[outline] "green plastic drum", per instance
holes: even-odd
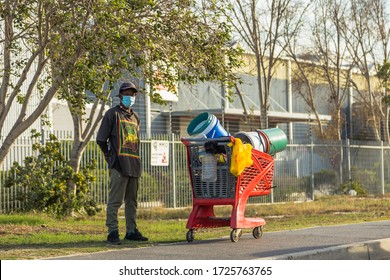
[[[287,137],[283,130],[282,130],[278,128],[272,128],[270,129],[258,130],[258,133],[265,137],[268,141],[267,145],[265,146],[267,147],[266,152],[267,153],[271,155],[275,155],[277,153],[282,151],[286,148],[288,141],[287,142]]]

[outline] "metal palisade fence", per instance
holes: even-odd
[[[380,195],[390,193],[390,147],[382,143],[354,142],[343,141],[300,144],[288,144],[285,150],[275,155],[275,166],[272,191],[270,195],[250,198],[248,203],[267,203],[312,200],[319,196],[346,193],[353,195],[363,193],[370,195]],[[153,135],[150,140],[145,137],[141,140],[141,151],[143,171],[140,181],[139,198],[139,208],[161,207],[172,208],[192,206],[192,188],[187,165],[187,157],[186,148],[178,135],[170,134]],[[24,137],[17,139],[2,166],[0,173],[0,213],[6,213],[16,211],[20,206],[16,199],[18,186],[5,187],[6,176],[12,176],[9,170],[15,160],[22,165],[24,157],[32,155],[32,139]],[[104,205],[107,200],[109,188],[109,172],[103,156],[95,141],[90,141],[83,155],[82,162],[83,167],[92,159],[96,160],[97,168],[93,171],[96,179],[90,186],[90,194],[98,204]],[[54,133],[61,142],[61,152],[68,158],[72,143],[72,132],[56,132]],[[161,145],[164,154],[160,151],[156,154],[156,145]],[[160,156],[163,162],[159,165]]]

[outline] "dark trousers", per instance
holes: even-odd
[[[140,178],[124,176],[119,172],[115,169],[110,169],[110,188],[108,201],[107,206],[106,226],[108,227],[108,233],[118,230],[118,210],[124,202],[125,206],[126,232],[134,232],[136,227],[137,196],[138,194],[138,179]]]

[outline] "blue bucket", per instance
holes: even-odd
[[[187,128],[188,135],[195,136],[202,134],[204,135],[208,138],[217,138],[225,136],[229,136],[230,134],[221,126],[219,121],[214,115],[207,112],[205,112],[200,114],[191,121]]]

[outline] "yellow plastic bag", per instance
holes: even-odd
[[[235,138],[235,143],[233,144],[231,143],[227,145],[232,146],[233,146],[232,157],[231,162],[230,171],[233,175],[237,177],[243,172],[245,168],[250,166],[253,164],[252,155],[252,145],[248,143],[247,144],[243,144],[241,139],[237,138]]]

